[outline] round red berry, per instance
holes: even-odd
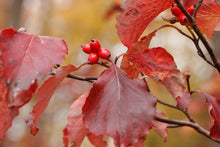
[[[83,51],[88,54],[90,54],[92,52],[91,49],[90,45],[89,44],[85,44],[81,46]]]
[[[172,5],[171,10],[172,14],[177,17],[182,13],[178,6],[176,5]]]
[[[98,51],[98,56],[103,59],[109,59],[110,55],[111,57],[111,53],[108,49],[102,48]]]
[[[178,18],[179,18],[179,21],[181,25],[185,25],[186,24],[188,19],[187,18],[183,13],[181,14],[180,14]]]
[[[100,43],[96,40],[94,39],[95,40],[91,40],[90,45],[92,53],[93,52],[98,52],[99,51],[101,47]]]
[[[89,64],[93,64],[97,63],[97,62],[99,58],[98,54],[93,52],[91,53],[90,54],[88,58],[88,62]]]
[[[193,15],[194,12],[196,7],[195,5],[190,5],[185,8],[187,10],[185,11],[189,11],[187,12],[191,15]]]

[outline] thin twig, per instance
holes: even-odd
[[[214,65],[214,66],[218,71],[220,74],[220,64],[219,64],[215,55],[212,48],[211,47],[204,36],[203,35],[196,24],[195,19],[192,17],[191,16],[185,9],[184,7],[179,0],[174,0],[177,5],[181,10],[187,18],[189,21],[193,29],[204,45],[210,56]]]
[[[146,86],[147,91],[150,92],[150,89],[146,78],[143,78],[143,80]],[[143,72],[140,72],[141,76],[144,76]]]
[[[179,108],[175,106],[164,102],[158,99],[157,98],[157,102],[161,104],[169,107],[180,111],[184,113],[189,120],[190,122],[194,122],[195,123],[194,119],[189,115],[191,114],[189,114],[187,109],[184,110],[180,109]]]
[[[220,144],[220,140],[215,140],[211,138],[209,134],[210,134],[209,131],[208,131],[199,125],[199,124],[191,122],[179,120],[174,120],[158,117],[156,117],[156,120],[164,123],[177,125],[182,126],[187,126],[192,128],[197,131],[197,132],[210,139]]]
[[[193,16],[196,20],[196,15],[203,1],[204,0],[199,0],[197,3],[195,10],[193,14]]]
[[[84,81],[92,83],[96,80],[97,80],[97,77],[84,77],[71,74],[68,74],[67,77],[68,78],[74,79],[82,81]],[[55,72],[51,72],[50,75],[54,75],[57,73]]]

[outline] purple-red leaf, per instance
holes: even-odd
[[[213,119],[214,123],[212,127],[210,129],[210,135],[212,138],[218,140],[216,139],[220,139],[220,132],[219,134],[220,130],[220,99],[209,95],[207,94],[205,94],[206,99],[206,103],[209,107],[209,112],[211,116]]]
[[[153,129],[164,139],[164,143],[165,141],[166,143],[168,134],[167,128],[168,124],[160,122],[155,120],[154,123]],[[167,116],[162,112],[157,112],[157,116],[162,118],[166,118],[167,120]]]
[[[117,20],[116,24],[117,32],[122,43],[129,48],[137,41],[145,29],[152,20],[159,14],[163,11],[172,6],[173,0],[128,0],[124,0],[121,4],[123,11],[120,15],[117,16]]]
[[[36,79],[42,78],[51,71],[53,66],[60,63],[64,61],[65,55],[67,52],[67,48],[66,44],[64,40],[52,37],[48,37],[38,36],[20,31],[16,31],[13,27],[8,29],[0,30],[0,48],[1,54],[0,58],[4,69],[3,74],[4,79],[6,80],[9,88],[8,94],[11,105],[20,106],[25,104],[31,98],[33,93],[29,91],[30,86],[34,84],[35,85]]]
[[[88,131],[86,127],[84,125],[82,115],[82,108],[85,103],[86,99],[88,95],[88,92],[87,92],[82,95],[75,101],[74,101],[69,110],[69,112],[67,120],[67,124],[64,130],[64,135],[63,139],[64,144],[63,147],[69,147],[70,144],[72,144],[71,147],[80,147],[81,144],[86,135],[87,135]]]
[[[112,64],[110,68],[106,70],[99,76],[97,81],[93,85],[88,96],[85,104],[83,108],[83,113],[84,121],[85,125],[91,133],[97,135],[112,136],[117,146],[128,146],[133,144],[146,137],[153,124],[152,124],[156,114],[156,110],[155,106],[156,102],[156,98],[150,93],[146,91],[146,87],[143,80],[135,79],[133,80],[127,77],[125,72],[124,72],[113,64]]]
[[[36,135],[39,129],[37,128],[37,124],[40,117],[46,108],[49,102],[51,97],[56,89],[59,85],[69,73],[74,71],[76,69],[73,65],[70,65],[66,66],[62,66],[58,68],[56,73],[55,76],[50,77],[49,79],[45,81],[41,87],[39,89],[36,96],[38,100],[37,104],[34,107],[30,117],[26,120],[26,122],[31,129],[31,133],[34,135]]]

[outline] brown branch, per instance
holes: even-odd
[[[220,74],[220,65],[217,60],[217,58],[216,58],[212,48],[211,47],[201,32],[196,24],[195,19],[192,17],[191,16],[185,9],[184,7],[179,0],[174,0],[177,5],[185,15],[189,21],[193,29],[197,35],[204,45],[210,56],[212,60],[214,66],[218,71]]]
[[[196,13],[197,15],[198,10],[200,7],[203,1],[204,0],[199,0],[196,6],[195,10],[193,14],[193,17],[196,18]]]
[[[97,77],[84,77],[71,74],[68,74],[67,77],[68,78],[74,79],[82,81],[84,81],[92,83],[96,80],[97,80]],[[56,73],[55,72],[51,72],[50,75],[55,75]]]
[[[164,123],[177,125],[180,126],[187,126],[192,128],[197,131],[197,132],[210,139],[220,144],[220,140],[216,140],[212,139],[209,135],[210,134],[209,131],[208,131],[199,125],[199,124],[191,122],[179,120],[174,120],[158,117],[156,117],[156,120]]]

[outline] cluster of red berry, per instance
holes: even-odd
[[[177,5],[172,5],[171,11],[174,16],[178,17],[178,19],[181,25],[185,25],[188,21],[187,17],[184,15]],[[191,15],[193,15],[194,11],[196,6],[194,5],[190,5],[186,7],[185,6],[186,11]]]
[[[101,47],[100,43],[98,42],[100,41],[98,41],[94,39],[95,40],[91,40],[89,44],[86,44],[81,46],[83,51],[88,54],[89,54],[88,61],[89,64],[93,64],[97,63],[97,62],[99,58],[99,57],[103,59],[109,59],[111,55],[111,53],[108,49],[102,48]]]

